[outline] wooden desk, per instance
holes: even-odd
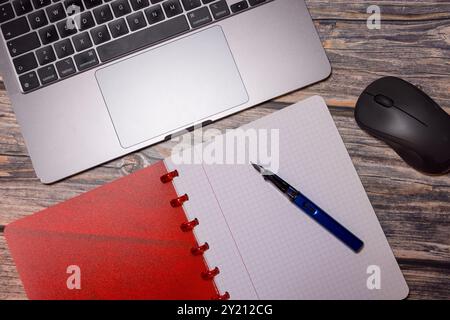
[[[396,75],[420,86],[450,113],[450,1],[420,1],[321,1],[308,0],[309,7],[333,67],[333,75],[326,81],[227,118],[210,126],[219,129],[234,128],[315,94],[322,95],[326,100],[391,246],[409,285],[411,299],[450,298],[450,176],[430,177],[418,173],[406,165],[390,148],[360,130],[354,122],[353,108],[360,93],[370,82],[384,75]],[[0,83],[0,225],[4,225],[14,220],[92,189],[153,163],[169,155],[172,142],[162,143],[103,165],[50,186],[42,185],[36,178],[2,81]],[[26,297],[17,273],[7,249],[4,237],[0,231],[0,299],[22,299]],[[368,30],[366,26],[366,7],[376,2],[382,7],[383,23],[381,30]]]

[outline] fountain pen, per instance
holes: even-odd
[[[356,253],[360,252],[364,245],[363,241],[362,241],[323,210],[304,195],[289,184],[277,175],[257,164],[251,163],[254,168],[263,176],[264,180],[271,182],[274,185],[294,203],[299,208],[309,216],[346,245]]]

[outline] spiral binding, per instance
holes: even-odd
[[[214,300],[228,300],[230,299],[230,295],[227,291],[222,295],[218,294],[217,296],[212,299]]]
[[[199,222],[197,218],[195,218],[195,219],[189,222],[182,223],[180,227],[183,232],[187,232],[192,231],[195,227],[199,225]]]
[[[203,245],[191,248],[191,251],[192,255],[196,256],[203,255],[205,251],[207,251],[209,249],[209,245],[206,241]]]
[[[215,267],[214,269],[202,272],[201,275],[201,277],[205,280],[211,280],[220,273],[220,271],[218,267]]]
[[[174,178],[179,176],[179,174],[177,170],[172,171],[162,176],[161,177],[160,179],[162,183],[166,183],[171,182]]]
[[[180,207],[184,204],[183,203],[189,200],[189,198],[187,194],[185,194],[177,198],[171,200],[170,203],[173,208]]]
[[[200,276],[203,280],[208,281],[212,280],[220,273],[220,269],[216,266],[214,269],[202,272]],[[182,223],[180,229],[184,232],[188,232],[192,231],[195,227],[199,225],[199,221],[196,217],[194,220]],[[209,245],[206,241],[203,245],[199,245],[190,249],[193,256],[198,256],[203,255],[205,251],[209,250]],[[189,200],[189,195],[185,194],[181,196],[171,200],[170,205],[174,208],[181,207],[185,202]],[[172,182],[174,178],[179,176],[178,170],[174,170],[160,177],[161,182],[165,184],[166,183]],[[230,300],[230,295],[227,291],[223,294],[218,294],[214,297],[211,298],[214,300]]]

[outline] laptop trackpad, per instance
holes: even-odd
[[[214,27],[179,40],[143,53],[99,70],[96,73],[96,77],[122,147],[127,148],[148,140],[159,137],[190,126],[226,110],[244,104],[249,100],[247,93],[221,27]]]

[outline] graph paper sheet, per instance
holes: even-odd
[[[165,160],[168,169],[177,169],[181,175],[173,181],[178,194],[189,193],[190,200],[183,206],[189,219],[198,218],[201,224],[194,230],[199,243],[208,242],[210,248],[204,256],[210,268],[218,266],[221,273],[214,279],[221,293],[228,291],[233,299],[401,299],[407,296],[408,288],[340,136],[324,101],[321,97],[313,97],[246,125],[241,129],[279,129],[279,175],[303,193],[365,242],[362,252],[356,254],[296,207],[253,169],[250,164],[234,165],[206,164],[196,165],[175,163],[171,157]],[[202,152],[203,145],[194,148],[196,153]]]

